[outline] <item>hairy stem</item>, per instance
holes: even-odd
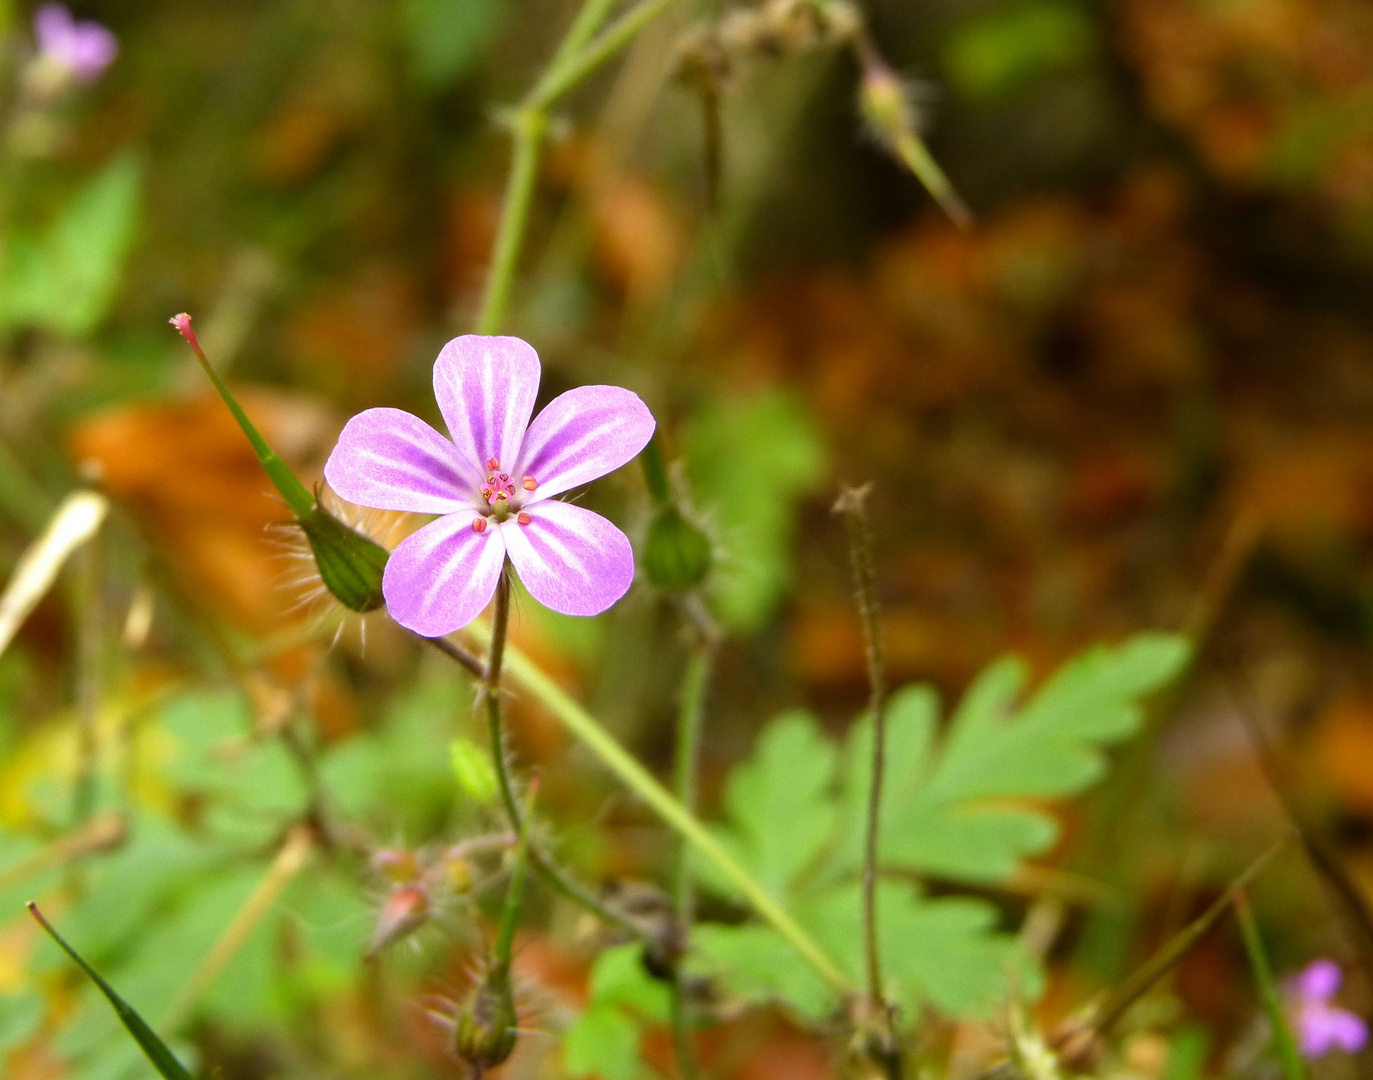
[[[741,894],[758,915],[779,933],[833,990],[842,995],[852,991],[850,980],[809,934],[734,857],[696,816],[686,810],[647,769],[614,739],[601,724],[517,649],[508,646],[505,652],[505,669],[520,687],[543,704],[566,729],[588,747],[610,771],[692,846],[697,854],[711,863]],[[480,624],[472,624],[467,630],[473,637],[489,639],[490,631]]]
[[[866,503],[871,488],[870,484],[857,488],[844,488],[834,507],[834,513],[842,514],[846,522],[859,611],[863,621],[870,692],[869,709],[873,724],[873,742],[865,832],[862,886],[863,910],[863,944],[869,1005],[881,1027],[874,1048],[889,1076],[900,1076],[900,1057],[892,1015],[884,994],[880,957],[876,895],[878,875],[879,830],[885,767],[886,726],[886,678]]]
[[[682,688],[676,737],[674,783],[676,797],[687,813],[696,813],[697,767],[706,693],[714,657],[716,637],[713,627],[698,620],[697,639],[689,655]],[[694,887],[691,863],[692,849],[686,839],[679,839],[675,856],[673,887],[674,910],[681,955],[689,950],[691,929],[694,919]],[[697,1073],[691,1039],[691,1021],[683,964],[675,964],[672,992],[672,1027],[679,1075],[685,1080],[695,1080]]]
[[[504,747],[504,731],[500,695],[500,682],[507,639],[511,589],[510,570],[507,564],[498,582],[487,662],[483,674],[483,696],[485,700],[492,757],[502,801],[513,831],[524,837],[528,828],[514,791]],[[577,881],[531,840],[529,844],[529,860],[538,874],[553,888],[606,922],[617,927],[637,939],[646,940],[645,930],[626,916],[604,903],[590,890]]]

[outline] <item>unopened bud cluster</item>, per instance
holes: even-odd
[[[436,855],[424,856],[404,849],[392,848],[377,850],[370,859],[371,867],[387,889],[368,948],[369,955],[374,955],[421,928],[452,898],[471,894],[475,881],[473,867],[462,844]]]
[[[715,88],[726,84],[732,76],[735,62],[747,56],[787,57],[819,48],[835,47],[849,43],[862,28],[861,15],[855,5],[843,0],[767,0],[759,6],[733,9],[715,23],[694,31],[679,45],[679,78],[691,85],[706,82]]]

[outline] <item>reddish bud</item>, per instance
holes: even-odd
[[[382,909],[368,950],[369,955],[375,954],[397,940],[408,935],[425,922],[431,912],[428,892],[420,885],[408,884],[396,888]]]

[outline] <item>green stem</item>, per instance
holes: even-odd
[[[601,759],[604,765],[664,820],[744,896],[760,917],[788,942],[832,989],[843,995],[852,992],[851,981],[796,920],[752,876],[710,832],[700,820],[689,812],[630,754],[597,721],[516,648],[506,648],[505,668],[521,687],[544,704],[563,725]],[[468,630],[475,638],[489,640],[490,631],[480,624],[473,624]]]
[[[549,65],[550,71],[560,68],[581,51],[604,22],[616,0],[585,0],[566,33]]]
[[[705,697],[713,661],[715,642],[712,633],[702,632],[689,655],[683,682],[678,720],[675,754],[674,784],[677,799],[687,813],[695,814],[699,746],[704,714]],[[691,1039],[691,1019],[686,991],[684,966],[679,962],[675,965],[671,999],[674,1043],[679,1073],[683,1080],[695,1080],[697,1073]],[[689,951],[695,904],[690,844],[679,838],[675,859],[673,889],[674,907],[681,955]]]
[[[643,0],[591,43],[561,64],[553,65],[530,93],[525,102],[526,107],[538,110],[546,109],[607,61],[672,4],[673,0]]]
[[[511,592],[510,570],[508,564],[503,571],[497,587],[487,662],[483,679],[483,693],[486,703],[492,757],[502,801],[513,830],[522,837],[530,830],[516,798],[506,759],[499,684],[506,647]],[[608,906],[565,871],[549,856],[530,842],[529,858],[536,871],[553,888],[600,918],[638,939],[647,939],[644,930],[621,913]]]
[[[514,864],[503,908],[495,949],[496,962],[508,970],[511,963],[514,938],[521,903],[530,849],[529,829],[527,825],[519,828]],[[522,821],[527,823],[530,819],[535,797],[535,790],[532,782]]]
[[[288,507],[297,518],[306,519],[314,516],[316,505],[314,497],[264,439],[230,392],[208,360],[191,325],[191,317],[185,313],[168,320],[182,335],[191,347],[207,376],[252,445],[262,467]]]
[[[481,334],[496,334],[503,325],[536,184],[541,150],[547,127],[547,115],[536,107],[523,109],[514,117],[515,136],[512,165],[505,195],[500,223],[477,330]]]
[[[1233,903],[1254,977],[1259,989],[1261,1000],[1271,1026],[1275,1049],[1286,1080],[1305,1080],[1305,1072],[1299,1051],[1286,1017],[1280,995],[1246,894],[1241,891],[1235,895]]]

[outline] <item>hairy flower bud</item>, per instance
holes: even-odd
[[[710,540],[674,506],[669,505],[660,509],[649,528],[644,550],[644,566],[650,581],[659,588],[684,592],[701,584],[711,567],[712,553]]]
[[[410,934],[426,921],[430,912],[430,900],[427,890],[420,884],[401,885],[393,891],[382,909],[367,952],[372,956],[397,940]]]
[[[461,1059],[482,1071],[503,1064],[513,1052],[516,1042],[517,1017],[507,964],[494,964],[473,991],[459,1013],[454,1030],[454,1050]]]
[[[309,544],[323,585],[343,606],[355,612],[364,613],[380,608],[384,604],[382,581],[389,554],[385,548],[355,530],[318,505],[313,512],[299,517],[297,521]]]

